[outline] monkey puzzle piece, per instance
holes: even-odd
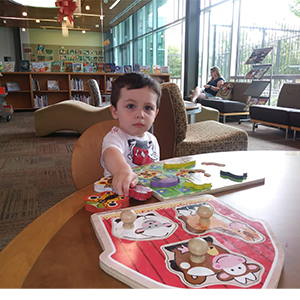
[[[220,170],[220,176],[225,179],[227,179],[238,182],[242,182],[242,181],[247,179],[248,174],[242,170],[235,170],[237,171],[231,170],[227,170],[223,169],[225,170]]]
[[[112,177],[103,177],[98,181],[94,183],[94,191],[99,192],[109,191],[113,191],[112,184]]]
[[[180,178],[175,175],[168,174],[164,175],[156,176],[150,179],[150,186],[155,187],[163,187],[167,188],[169,187],[176,186],[179,182],[180,184]]]
[[[192,187],[198,190],[211,189],[212,185],[211,179],[207,176],[205,174],[207,173],[189,173],[187,177],[186,178],[184,185],[186,187]]]
[[[111,210],[128,207],[129,205],[129,197],[125,196],[120,196],[115,193],[111,191],[106,191],[104,192],[103,192],[98,195],[92,195],[85,197],[85,208],[86,210],[94,213],[106,211]]]
[[[189,160],[185,159],[187,160],[181,160],[177,162],[169,163],[165,163],[163,164],[163,168],[168,169],[175,169],[191,167],[195,166],[196,162],[195,160]]]
[[[148,187],[140,185],[136,185],[134,188],[130,188],[129,191],[129,197],[132,197],[137,200],[144,201],[152,197],[152,189]]]

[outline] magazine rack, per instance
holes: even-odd
[[[246,64],[252,64],[252,69],[246,74],[245,78],[253,80],[248,89],[245,91],[244,95],[247,95],[254,99],[253,104],[264,104],[267,102],[259,103],[259,99],[266,99],[270,106],[271,92],[271,86],[273,71],[273,67],[272,63],[270,64],[264,64],[262,63],[267,55],[272,51],[272,57],[271,61],[273,62],[273,47],[266,48],[262,48],[254,49],[252,53],[245,63]],[[261,96],[261,95],[269,84],[269,96]],[[263,78],[266,73],[270,68],[270,79]]]

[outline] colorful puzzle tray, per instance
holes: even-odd
[[[239,289],[252,288],[256,289],[277,287],[284,261],[284,252],[279,242],[266,222],[248,217],[210,195],[204,195],[187,199],[173,200],[143,205],[130,208],[137,214],[132,228],[124,228],[120,215],[123,210],[100,213],[91,215],[91,221],[98,239],[103,250],[99,257],[100,267],[107,273],[134,288],[176,288]],[[195,237],[200,237],[206,241],[208,246],[204,261],[195,263],[190,258],[190,250],[188,242]],[[208,224],[203,225],[197,211],[203,205],[213,207],[213,213]]]
[[[187,196],[194,195],[209,194],[226,191],[257,184],[264,184],[265,178],[260,175],[259,171],[254,173],[249,173],[241,168],[237,168],[234,164],[231,166],[220,163],[206,162],[205,161],[195,166],[195,163],[191,164],[189,160],[179,160],[173,165],[169,165],[165,166],[163,163],[151,164],[134,169],[134,172],[138,175],[140,183],[151,188],[153,191],[153,196],[162,201],[177,198],[183,198]],[[169,187],[157,187],[151,186],[151,180],[156,176],[166,177],[175,175],[179,176],[180,181],[177,185]],[[192,185],[193,178],[200,182],[199,186]],[[176,165],[181,166],[176,169]]]

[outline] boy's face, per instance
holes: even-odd
[[[127,88],[122,88],[120,92],[120,97],[117,103],[117,109],[112,104],[110,107],[113,118],[119,120],[119,127],[126,133],[130,135],[135,136],[142,137],[146,131],[148,131],[153,123],[158,112],[156,108],[157,96],[149,87],[144,87],[144,88],[128,90]]]

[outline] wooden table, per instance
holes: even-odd
[[[106,274],[99,266],[99,255],[102,251],[90,222],[91,213],[84,210],[83,203],[84,196],[93,194],[93,184],[66,198],[43,214],[22,231],[0,254],[0,288],[126,288],[125,284]],[[240,151],[236,152],[210,153],[192,157],[212,162],[233,163],[244,166],[248,172],[253,170],[265,176],[265,184],[222,193],[214,194],[217,198],[251,217],[265,220],[270,226],[284,249],[285,255],[284,265],[278,288],[300,288],[300,260],[299,256],[300,242],[299,230],[300,226],[300,205],[299,201],[300,187],[298,175],[300,168],[300,151],[295,152],[275,151]],[[156,202],[156,198],[150,198],[147,202]],[[141,203],[136,201],[130,205],[136,205]]]

